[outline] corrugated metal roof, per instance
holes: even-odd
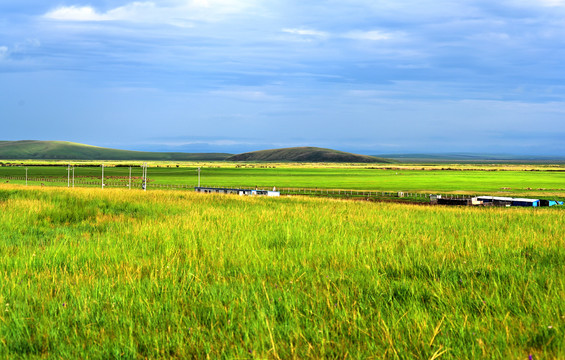
[[[506,201],[525,202],[534,202],[541,201],[538,199],[518,198],[505,197],[487,196],[478,196],[477,199],[480,200],[487,200]]]
[[[490,200],[507,201],[511,201],[514,199],[509,197],[504,197],[486,196],[479,196],[478,199],[481,200]]]

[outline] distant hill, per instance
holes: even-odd
[[[565,161],[565,157],[553,156],[532,156],[520,155],[498,154],[457,153],[429,154],[414,153],[410,154],[391,154],[375,155],[388,158],[401,162],[409,163],[436,162],[463,162],[470,163],[493,162],[500,163],[539,162],[561,162]]]
[[[232,154],[214,153],[167,153],[120,150],[62,141],[41,141],[26,140],[22,141],[0,141],[0,159],[43,160],[130,160],[163,161],[206,161],[223,160]]]
[[[392,162],[386,159],[370,156],[354,154],[335,150],[313,147],[296,147],[289,148],[266,150],[245,153],[231,156],[226,159],[226,161],[260,161],[283,162],[339,162],[362,163],[387,163]]]

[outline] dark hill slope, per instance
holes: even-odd
[[[167,153],[120,150],[93,146],[69,142],[59,141],[41,141],[25,140],[23,141],[0,141],[0,159],[7,159],[14,160],[18,159],[27,160],[32,160],[36,159],[43,160],[53,160],[57,159],[64,160],[135,160],[158,161],[202,161],[223,160],[231,154],[211,153],[198,153],[194,154],[188,153]]]
[[[391,161],[385,159],[371,156],[359,155],[335,150],[313,147],[297,147],[293,148],[289,148],[266,150],[245,153],[231,156],[226,159],[226,161],[259,161],[282,162],[337,162],[360,163],[387,163]]]

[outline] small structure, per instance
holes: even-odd
[[[430,195],[430,202],[433,206],[434,204],[447,205],[461,205],[474,206],[478,205],[489,206],[524,207],[533,207],[548,206],[563,205],[563,201],[547,200],[534,199],[490,196],[481,196],[470,198],[442,198],[441,195]]]
[[[444,205],[451,205],[472,206],[483,205],[483,202],[479,200],[478,199],[477,197],[469,198],[443,198],[439,195],[435,195],[435,204]],[[433,197],[431,201],[433,205],[434,204]]]
[[[481,196],[476,199],[483,202],[484,205],[504,206],[508,206],[531,207],[536,207],[540,206],[540,200],[538,199],[515,198],[507,197],[483,196]]]
[[[540,200],[538,199],[515,198],[514,198],[512,201],[512,206],[529,207],[539,207],[540,205]]]
[[[206,193],[229,194],[235,194],[243,196],[243,195],[252,196],[271,196],[276,197],[280,196],[280,192],[278,191],[251,189],[224,188],[200,187],[195,187],[196,192]]]
[[[512,198],[508,197],[483,196],[480,196],[476,199],[484,204],[482,205],[491,206],[506,206],[508,207],[512,205]]]
[[[442,205],[453,205],[468,206],[473,205],[473,203],[472,199],[468,198],[437,198],[437,204]]]

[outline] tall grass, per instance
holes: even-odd
[[[565,262],[563,209],[535,209],[451,208],[299,198],[256,198],[199,194],[183,192],[27,188],[3,185],[0,189],[0,353],[1,357],[104,358],[363,358],[418,359],[511,358],[565,358]]]

